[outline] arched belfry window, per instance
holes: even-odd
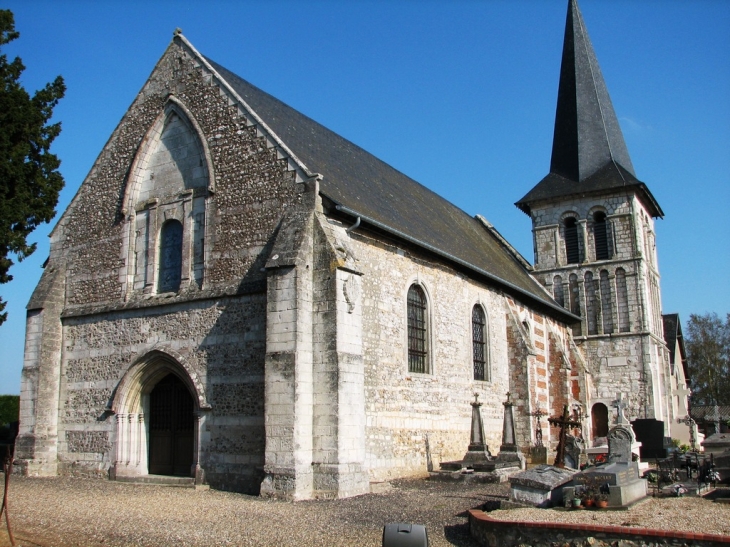
[[[575,264],[580,262],[580,254],[577,221],[575,217],[567,217],[564,221],[564,234],[566,253],[566,259],[568,264]]]
[[[158,293],[175,292],[179,290],[181,282],[182,260],[183,226],[178,220],[168,220],[163,224],[160,234],[159,257],[158,264],[159,268],[158,273]]]
[[[629,316],[628,293],[626,275],[624,268],[617,268],[615,276],[616,278],[616,295],[619,326],[619,332],[630,332]]]
[[[581,316],[580,296],[580,292],[577,275],[575,274],[570,274],[569,279],[569,290],[570,310],[574,315]],[[575,323],[572,328],[573,334],[577,336],[581,335],[581,323]]]
[[[489,380],[488,343],[486,316],[481,306],[478,304],[473,307],[472,314],[472,339],[473,357],[474,379],[484,381]]]
[[[596,260],[606,260],[611,258],[608,237],[608,225],[605,213],[599,211],[593,214],[593,230]]]
[[[421,287],[415,284],[410,286],[407,297],[408,364],[408,371],[415,373],[430,373],[428,364],[429,356],[428,316],[426,295]]]
[[[585,272],[584,281],[584,287],[586,303],[586,310],[587,328],[589,336],[598,334],[598,305],[596,297],[596,289],[592,272]]]
[[[612,293],[611,288],[611,282],[609,276],[609,272],[606,270],[601,270],[600,275],[600,287],[602,312],[603,326],[603,334],[612,334],[614,330],[613,315]]]
[[[565,307],[565,302],[563,282],[562,277],[556,274],[553,279],[553,294],[554,298],[559,305]]]

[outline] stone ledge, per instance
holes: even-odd
[[[635,545],[638,547],[645,544],[647,540],[663,539],[689,541],[696,547],[712,547],[730,545],[730,536],[714,534],[695,533],[669,530],[660,530],[637,527],[521,521],[503,521],[492,518],[482,511],[473,509],[468,511],[471,536],[481,544],[491,547],[514,547],[525,543],[526,536],[541,535],[541,541],[558,541],[557,535],[561,536],[560,543],[569,543],[573,540],[578,542],[600,535],[601,541],[592,544],[596,547],[611,545],[613,541],[622,541],[627,547]],[[507,534],[507,529],[511,529],[515,534]]]

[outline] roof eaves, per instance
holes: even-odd
[[[560,316],[568,323],[579,322],[581,318],[569,312],[557,304],[539,298],[535,295],[501,278],[447,252],[415,238],[345,206],[337,204],[335,200],[331,200],[336,204],[337,210],[357,218],[371,225],[417,246],[425,249],[452,262],[460,265],[506,288],[523,296],[536,303],[549,309]],[[542,288],[536,283],[537,287]]]

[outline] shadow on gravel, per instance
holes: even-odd
[[[444,526],[444,538],[451,544],[458,547],[479,547],[479,544],[471,537],[468,523],[461,524],[451,525]]]

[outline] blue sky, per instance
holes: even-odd
[[[276,0],[245,2],[56,1],[10,0],[2,6],[13,11],[21,37],[2,50],[11,57],[19,55],[27,66],[22,82],[33,91],[61,73],[69,90],[55,112],[64,129],[51,150],[60,156],[66,184],[58,208],[59,214],[67,205],[179,26],[198,51],[359,145],[471,213],[485,215],[530,262],[533,258],[530,220],[513,205],[548,172],[567,0],[285,2]],[[664,313],[679,312],[685,322],[690,313],[730,312],[730,221],[724,208],[730,201],[730,3],[725,0],[580,0],[579,4],[626,139],[638,179],[646,182],[666,214],[656,222]],[[0,287],[0,295],[8,301],[9,320],[0,327],[0,393],[19,393],[26,306],[48,253],[48,234],[55,222],[34,232],[38,252],[10,270],[15,280]]]

